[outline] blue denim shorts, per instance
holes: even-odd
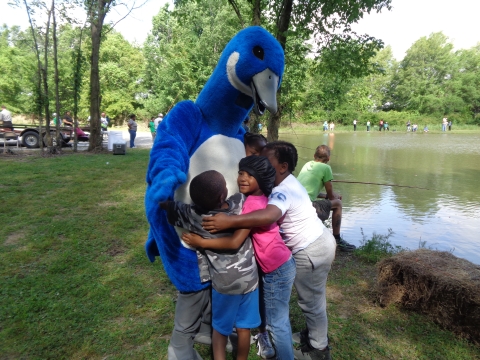
[[[258,327],[261,322],[259,311],[259,293],[258,289],[246,294],[234,295],[222,294],[213,289],[212,290],[212,325],[214,329],[222,335],[227,336],[231,334],[234,327],[244,329],[250,329]]]

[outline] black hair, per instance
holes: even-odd
[[[244,158],[240,160],[239,165],[239,171],[245,171],[256,179],[259,187],[266,196],[270,195],[274,186],[276,171],[269,161],[267,157],[261,156],[252,155]]]
[[[194,204],[202,210],[207,212],[220,207],[219,200],[225,190],[226,184],[225,180],[222,174],[214,170],[208,170],[194,177],[191,181],[189,189],[191,198]]]
[[[275,158],[277,159],[279,163],[287,163],[289,172],[293,173],[297,164],[298,160],[298,156],[297,151],[294,145],[288,142],[284,141],[274,141],[267,144],[264,149],[273,150]]]
[[[266,138],[262,134],[258,134],[247,132],[244,135],[244,144],[249,146],[253,147],[261,141],[263,140],[266,144],[268,142]]]
[[[129,115],[130,120],[131,119],[137,116],[134,114],[130,114],[132,115]]]
[[[330,148],[326,145],[321,145],[316,148],[314,155],[314,157],[315,159],[325,163],[328,162],[330,155]]]

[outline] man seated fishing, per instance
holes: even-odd
[[[332,183],[333,177],[332,170],[328,163],[330,159],[330,148],[325,145],[321,145],[316,148],[314,156],[314,160],[308,162],[304,165],[297,178],[298,180],[306,189],[319,218],[322,222],[328,219],[330,215],[330,211],[332,211],[332,222],[333,234],[336,240],[338,249],[347,252],[351,252],[355,250],[356,246],[349,243],[341,238],[340,231],[342,215],[342,196],[334,192]],[[324,188],[327,193],[319,193]]]

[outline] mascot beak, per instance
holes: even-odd
[[[263,71],[253,76],[251,84],[252,95],[254,102],[254,110],[257,115],[263,115],[266,108],[271,114],[275,114],[277,111],[277,107],[276,94],[278,87],[279,81],[279,77],[268,68]]]

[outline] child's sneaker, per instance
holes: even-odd
[[[275,351],[271,342],[270,341],[269,337],[268,332],[263,332],[265,333],[260,333],[255,336],[254,338],[257,342],[258,351],[257,353],[261,358],[266,359],[273,358],[275,355]]]
[[[331,360],[330,347],[328,346],[324,349],[322,350],[316,349],[312,347],[307,343],[300,348],[302,349],[294,349],[294,359],[297,360]]]
[[[342,238],[341,237],[338,239],[336,239],[337,247],[340,251],[347,252],[353,252],[356,248],[356,246],[352,244],[349,243]]]
[[[292,334],[292,341],[296,344],[303,345],[307,343],[308,341],[308,329],[303,329],[302,331],[295,333]]]

